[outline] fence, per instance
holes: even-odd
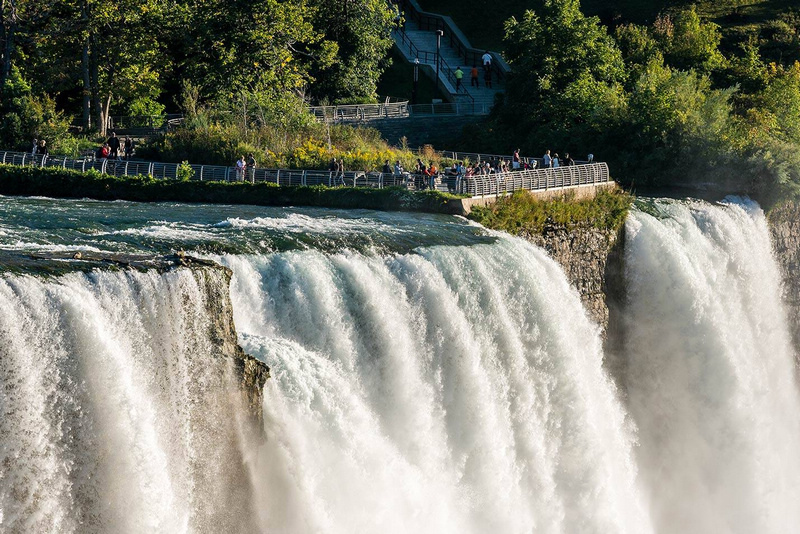
[[[497,195],[518,190],[542,190],[612,182],[606,163],[587,163],[566,167],[528,170],[464,177],[459,180],[455,176],[441,175],[436,188],[475,196]],[[422,187],[429,179],[408,174],[399,175],[378,172],[349,171],[342,173],[314,170],[256,169],[240,172],[234,167],[200,165],[192,164],[193,180],[204,181],[242,181],[251,179],[256,182],[268,182],[283,186],[311,186],[315,185],[365,187],[381,188],[399,186],[411,189]],[[161,179],[177,179],[179,164],[152,162],[84,158],[74,159],[58,156],[45,156],[9,151],[0,153],[0,163],[25,166],[50,167],[86,171],[93,169],[103,174],[114,176],[128,176],[147,175]]]
[[[319,122],[341,122],[364,121],[387,118],[405,118],[409,116],[409,105],[408,101],[401,101],[399,102],[391,102],[380,104],[367,104],[351,105],[329,106],[319,106],[309,107],[309,110]]]

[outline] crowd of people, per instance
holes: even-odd
[[[381,172],[402,178],[402,184],[413,185],[417,190],[436,189],[437,182],[446,184],[449,191],[457,193],[465,192],[469,179],[478,176],[485,176],[516,171],[532,170],[539,168],[555,168],[572,166],[576,164],[575,160],[567,152],[562,159],[558,153],[551,153],[548,149],[541,159],[533,158],[524,158],[520,156],[520,149],[516,149],[510,158],[496,156],[485,160],[466,164],[462,161],[457,161],[444,169],[439,169],[433,161],[426,163],[419,157],[412,172],[405,170],[399,160],[392,166],[387,159],[384,164]],[[330,170],[344,173],[343,162],[338,163],[341,167],[334,168],[335,160]],[[594,156],[590,153],[587,159],[589,164],[593,162]]]
[[[134,144],[133,139],[126,137],[121,141],[117,136],[115,132],[112,132],[110,137],[96,150],[95,155],[96,159],[127,160],[133,156],[134,150]]]

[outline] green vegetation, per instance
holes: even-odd
[[[28,112],[18,123],[5,125],[5,148],[26,148],[34,136],[46,137],[50,146],[58,146],[66,130],[44,128],[44,123],[75,119],[85,132],[97,131],[104,136],[109,115],[161,114],[187,103],[224,114],[241,115],[290,131],[298,109],[309,103],[375,102],[377,80],[386,67],[394,12],[384,0],[179,0],[118,0],[112,3],[101,0],[16,0],[0,4],[0,105],[3,109],[23,105]],[[26,102],[16,102],[27,91]]]
[[[591,226],[596,228],[618,230],[624,222],[633,197],[620,189],[600,191],[594,199],[576,200],[570,196],[553,200],[539,200],[529,193],[521,191],[501,199],[489,206],[473,208],[468,217],[488,228],[504,231],[514,235],[532,235],[541,234],[547,226],[554,225],[568,228]]]
[[[545,148],[582,155],[593,153],[599,160],[608,162],[616,179],[629,186],[697,186],[752,195],[767,206],[781,198],[797,198],[800,191],[800,64],[767,62],[757,41],[744,45],[737,54],[723,54],[721,28],[703,19],[694,7],[659,16],[651,26],[620,25],[612,35],[597,17],[585,17],[576,0],[544,0],[539,11],[527,11],[520,20],[512,19],[506,23],[506,58],[512,66],[505,102],[497,107],[489,123],[470,132],[470,145],[486,151],[509,152],[509,146],[520,146],[525,153],[541,155]]]
[[[435,191],[410,191],[399,188],[332,188],[323,186],[295,187],[278,186],[272,183],[222,182],[193,182],[181,180],[159,180],[148,176],[128,177],[115,177],[101,174],[95,171],[85,173],[71,170],[0,165],[0,194],[15,196],[42,195],[57,198],[90,198],[98,200],[124,200],[144,202],[177,202],[274,206],[302,206],[399,211],[417,211],[437,213],[452,213],[447,202],[461,197]]]

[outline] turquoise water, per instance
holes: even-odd
[[[0,250],[37,253],[86,251],[133,254],[166,254],[180,250],[202,254],[259,254],[311,249],[333,252],[346,249],[362,252],[387,253],[405,253],[422,246],[490,243],[496,240],[482,229],[460,218],[442,215],[382,212],[366,210],[345,210],[167,203],[136,203],[123,201],[59,200],[44,198],[0,197]]]

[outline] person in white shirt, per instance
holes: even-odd
[[[488,50],[483,54],[482,58],[483,66],[484,70],[490,70],[492,63],[492,57]]]
[[[244,177],[244,173],[246,166],[246,161],[243,155],[236,161],[236,181],[243,181]]]
[[[550,150],[547,150],[544,155],[543,158],[543,167],[546,168],[550,168],[552,164],[552,159],[550,155]]]

